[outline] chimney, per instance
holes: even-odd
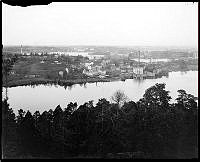
[[[21,55],[22,53],[22,44],[21,46]]]

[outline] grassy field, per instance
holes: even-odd
[[[43,63],[43,64],[39,62],[27,62],[22,61],[18,62],[13,68],[13,71],[16,71],[17,74],[23,74],[27,75],[34,74],[40,75],[44,77],[47,72],[57,72],[63,70],[65,70],[66,66],[63,64],[52,64],[49,62]]]

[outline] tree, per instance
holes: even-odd
[[[12,130],[15,130],[16,126],[15,118],[15,114],[14,114],[12,109],[10,107],[9,109],[9,104],[8,104],[6,99],[4,99],[2,103],[2,154],[4,158],[5,156],[5,152],[7,152],[6,148],[7,150],[8,143],[11,139],[13,143],[13,139],[15,138],[16,134],[15,134],[16,132]],[[10,131],[11,130],[13,131]]]
[[[21,109],[19,110],[18,110],[17,123],[19,123],[19,124],[23,121],[25,113],[27,113],[23,110]]]
[[[37,146],[37,142],[38,138],[37,137],[38,133],[35,127],[34,122],[34,118],[29,110],[27,112],[24,117],[23,122],[22,121],[18,127],[18,129],[19,141],[21,142],[21,146],[23,150],[24,153],[30,154],[36,153],[38,151]]]
[[[133,112],[131,111],[135,112],[137,110],[137,106],[135,102],[134,101],[130,101],[126,103],[125,102],[122,108],[123,112],[128,113]]]
[[[165,83],[159,84],[158,83],[153,86],[147,89],[144,94],[142,99],[139,102],[140,107],[137,109],[142,109],[142,111],[139,110],[137,117],[139,117],[140,121],[140,128],[144,128],[147,132],[153,136],[146,141],[148,141],[147,148],[149,145],[149,149],[153,149],[157,151],[161,149],[159,144],[155,149],[151,146],[154,145],[150,142],[154,142],[159,139],[161,143],[165,141],[163,141],[165,134],[167,130],[168,124],[166,119],[166,115],[170,112],[170,107],[169,102],[171,98],[169,95],[169,91],[165,90]]]
[[[61,129],[63,124],[63,111],[61,107],[60,106],[59,104],[54,111],[53,114],[53,122],[55,129]]]
[[[99,99],[98,103],[97,103],[95,108],[97,111],[102,113],[102,111],[106,111],[106,109],[108,109],[110,105],[109,101],[108,101],[104,98],[100,99]]]
[[[50,114],[46,111],[45,111],[39,116],[38,121],[38,128],[40,132],[43,137],[48,137],[46,138],[50,137],[50,129],[49,131],[50,125],[50,120],[48,120],[48,114]]]
[[[3,59],[2,66],[2,73],[4,77],[5,75],[5,80],[6,94],[6,99],[8,99],[7,94],[8,80],[9,71],[13,68],[12,67],[11,60],[9,59]]]
[[[183,105],[186,109],[196,109],[197,107],[197,102],[196,104],[197,97],[194,96],[190,94],[187,94],[186,91],[181,89],[181,90],[176,91],[179,93],[178,98],[176,98],[177,102],[179,105]]]
[[[93,102],[95,101],[92,100],[87,103],[87,107],[91,109],[94,107]]]
[[[2,116],[3,118],[2,119],[7,121],[8,122],[15,122],[15,115],[12,109],[13,108],[9,108],[9,104],[8,104],[6,99],[4,99],[2,103]]]
[[[35,123],[35,127],[37,127],[39,116],[40,118],[40,113],[41,112],[37,111],[33,114],[33,116]]]
[[[122,104],[128,100],[128,98],[123,91],[119,90],[117,90],[113,95],[111,98],[111,100],[115,102],[118,106],[119,110],[121,108]]]
[[[187,65],[185,61],[183,60],[181,60],[179,66],[181,70],[187,70]]]
[[[24,123],[26,123],[26,126],[31,129],[34,128],[34,118],[31,113],[32,112],[28,111],[27,112],[24,118]]]
[[[171,98],[169,95],[169,91],[166,91],[165,88],[165,84],[163,83],[156,83],[155,85],[151,87],[146,90],[144,95],[143,96],[144,101],[146,106],[149,107],[154,108],[158,107],[167,108],[169,107],[169,102]]]
[[[187,100],[187,95],[186,91],[181,89],[181,90],[176,91],[179,93],[178,98],[176,98],[176,99],[178,103],[178,104],[185,105],[185,104]]]
[[[71,102],[67,105],[67,109],[66,107],[64,111],[65,115],[69,116],[76,110],[77,106],[77,102],[73,103]]]
[[[17,60],[18,59],[17,55],[12,56],[14,57],[8,58],[3,58],[2,63],[2,75],[5,76],[5,80],[6,92],[6,99],[8,99],[7,94],[8,81],[8,77],[9,73],[12,69],[14,64]]]
[[[108,112],[110,105],[109,101],[108,101],[104,98],[100,99],[99,98],[99,102],[96,104],[97,116],[97,117],[101,117],[101,132],[103,132],[103,128],[104,118],[106,116],[108,116]]]

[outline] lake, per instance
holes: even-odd
[[[166,90],[170,91],[170,95],[172,98],[171,102],[174,102],[178,95],[177,90],[182,89],[186,90],[186,92],[198,97],[198,71],[190,71],[186,72],[170,72],[168,77],[164,77],[156,79],[136,80],[132,79],[128,79],[125,81],[105,82],[93,83],[89,83],[81,85],[77,84],[70,87],[65,88],[60,86],[54,85],[41,85],[33,87],[29,86],[23,86],[8,88],[8,102],[13,109],[16,114],[18,109],[22,109],[26,111],[29,110],[33,113],[37,110],[41,112],[51,109],[55,109],[58,104],[63,108],[65,108],[69,102],[77,102],[78,105],[82,104],[93,99],[95,104],[96,104],[99,98],[105,98],[109,100],[115,91],[120,89],[120,90],[124,91],[130,100],[137,101],[142,97],[146,89],[158,83],[166,83]],[[2,96],[5,96],[5,89],[3,89]]]

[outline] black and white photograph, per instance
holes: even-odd
[[[2,110],[1,159],[8,159],[198,159],[198,8],[199,2],[54,2],[44,5],[30,5],[26,6],[12,5],[2,2]]]

